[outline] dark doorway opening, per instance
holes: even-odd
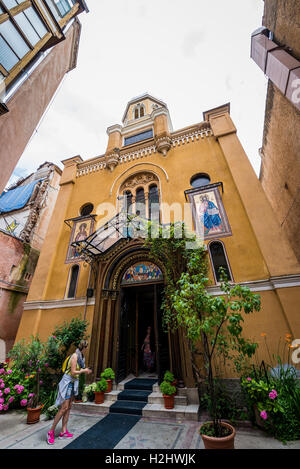
[[[119,348],[117,368],[117,381],[119,382],[129,375],[139,376],[148,371],[147,366],[144,361],[144,349],[143,345],[147,334],[147,328],[151,326],[150,340],[149,347],[153,356],[153,363],[149,372],[158,375],[159,381],[166,370],[170,369],[169,346],[168,333],[163,331],[161,305],[162,300],[163,284],[152,284],[150,285],[145,285],[122,287],[121,292],[121,308],[119,321]]]

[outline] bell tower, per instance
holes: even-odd
[[[108,139],[108,143],[105,156],[106,164],[106,168],[112,172],[119,162],[120,151],[129,148],[133,145],[153,138],[157,151],[165,156],[171,147],[171,141],[170,134],[173,129],[172,124],[167,106],[164,102],[146,93],[130,100],[127,104],[122,120],[122,125],[116,124],[107,128]]]

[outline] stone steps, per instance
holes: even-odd
[[[147,404],[143,409],[142,413],[143,417],[150,417],[156,419],[170,419],[178,421],[179,419],[180,421],[189,420],[198,421],[199,417],[199,406],[195,404],[186,405],[177,405],[172,409],[165,409],[164,404]]]
[[[177,392],[176,395],[179,396],[187,396],[187,389],[186,387],[184,388],[177,388]],[[161,393],[160,390],[160,388],[158,384],[155,384],[153,387],[153,392],[157,393]]]
[[[157,383],[152,386],[152,392],[146,397],[147,391],[140,389],[131,388],[127,385],[125,390],[125,384],[134,379],[130,377],[118,384],[114,384],[113,389],[110,393],[105,393],[104,404],[95,404],[94,402],[78,403],[74,403],[72,411],[88,414],[106,414],[111,412],[132,413],[140,414],[142,417],[154,419],[168,419],[176,421],[182,421],[186,420],[195,421],[199,421],[199,405],[189,403],[187,392],[187,388],[178,388],[177,393],[174,397],[175,401],[174,409],[165,409],[164,404],[164,399]]]
[[[148,404],[159,404],[163,405],[164,404],[164,400],[163,396],[161,392],[154,392],[150,394],[148,398]],[[187,396],[174,395],[174,402],[175,406],[181,405],[182,406],[187,406],[188,404]]]

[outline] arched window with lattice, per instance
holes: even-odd
[[[160,205],[159,182],[158,177],[153,172],[139,172],[128,177],[121,185],[119,191],[119,200],[122,201],[119,208],[124,210],[128,213],[136,214],[144,218],[154,219],[158,221],[160,218]]]

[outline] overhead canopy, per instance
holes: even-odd
[[[3,192],[0,198],[0,214],[9,212],[15,210],[17,210],[24,207],[30,198],[33,192],[35,185],[43,179],[38,179],[26,185],[17,187],[17,188],[10,190],[6,192]]]
[[[124,212],[122,211],[95,232],[88,236],[85,240],[72,243],[72,246],[76,248],[80,253],[84,253],[88,255],[96,256],[105,252],[122,239],[127,238],[133,238],[137,237],[139,232],[141,232],[143,221],[140,217],[130,215]]]

